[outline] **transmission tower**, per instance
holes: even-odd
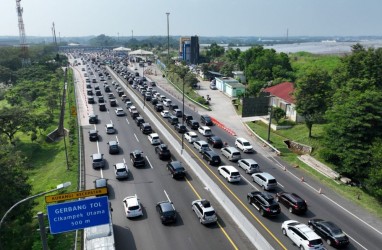
[[[52,29],[53,43],[53,44],[57,50],[58,47],[57,46],[57,39],[56,38],[55,25],[53,21]]]
[[[17,6],[16,8],[18,16],[18,24],[19,28],[20,44],[22,60],[22,64],[23,66],[27,66],[30,65],[30,60],[28,52],[28,46],[26,42],[26,38],[24,24],[22,16],[23,10],[23,9],[20,5],[21,0],[16,0],[16,4]]]

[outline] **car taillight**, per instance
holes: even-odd
[[[268,208],[264,209],[268,212],[270,212],[270,208]]]
[[[340,241],[336,239],[335,238],[335,243],[338,244],[340,243]]]

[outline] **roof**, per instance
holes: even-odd
[[[284,82],[265,89],[264,88],[263,92],[268,92],[272,95],[284,100],[285,101],[288,103],[295,103],[295,101],[293,97],[294,88],[294,84],[291,82]]]

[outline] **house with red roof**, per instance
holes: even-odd
[[[270,101],[272,106],[282,108],[285,112],[288,119],[295,122],[301,122],[304,120],[303,117],[298,115],[295,109],[295,102],[293,94],[294,90],[294,83],[290,82],[284,82],[264,89],[263,92],[267,92],[271,94],[271,99]]]

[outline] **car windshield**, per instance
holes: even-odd
[[[338,228],[339,229],[336,229],[332,230],[332,232],[333,236],[338,237],[344,237],[345,235],[342,231],[342,230]]]
[[[248,142],[243,142],[243,145],[246,146],[250,146],[252,145]]]
[[[215,211],[207,211],[209,212],[205,212],[205,216],[211,216],[215,215]]]
[[[240,176],[240,173],[238,172],[234,172],[230,175],[235,176]]]
[[[138,210],[139,208],[139,206],[137,205],[135,206],[133,206],[129,207],[129,210]]]
[[[174,215],[176,213],[173,211],[165,211],[167,212],[163,212],[163,214],[165,217],[169,217]]]
[[[97,158],[92,161],[94,162],[101,162],[103,160],[101,158]]]
[[[126,172],[126,169],[122,168],[118,169],[117,170],[118,173],[122,173]]]

